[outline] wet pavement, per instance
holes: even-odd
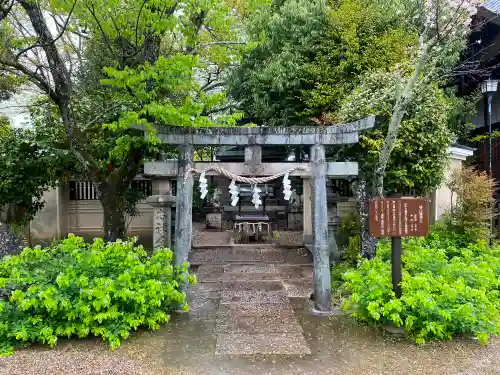
[[[218,335],[217,320],[221,310],[216,304],[205,306],[206,314],[198,314],[194,319],[191,315],[176,316],[169,326],[156,333],[148,333],[136,337],[121,350],[121,354],[133,357],[136,349],[142,346],[141,352],[149,352],[141,361],[152,364],[164,374],[195,375],[234,375],[253,374],[272,375],[330,374],[343,375],[435,375],[487,375],[500,374],[500,342],[496,339],[487,347],[483,347],[470,340],[462,339],[451,342],[433,343],[420,348],[404,338],[395,338],[375,328],[360,325],[348,316],[322,317],[314,316],[310,313],[312,306],[307,299],[291,299],[295,317],[299,323],[311,354],[297,355],[221,355],[217,353],[219,339]],[[275,306],[268,306],[262,313],[272,313]],[[267,334],[270,343],[273,334]],[[156,350],[148,350],[153,346]]]
[[[269,264],[245,265],[230,265],[224,265],[222,277],[222,287],[216,321],[216,332],[217,336],[216,355],[240,355],[271,354],[302,355],[311,353],[302,333],[302,328],[298,323],[284,285],[281,280],[276,266]],[[262,279],[263,274],[266,278]]]

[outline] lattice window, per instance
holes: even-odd
[[[98,200],[98,196],[97,191],[91,181],[69,181],[69,188],[70,192],[69,197],[71,201],[88,200]],[[140,192],[146,197],[152,195],[152,180],[134,180],[132,183],[132,188]],[[175,187],[175,184],[172,185]]]

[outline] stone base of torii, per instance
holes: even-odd
[[[327,192],[326,183],[328,178],[351,178],[357,175],[358,171],[357,163],[347,162],[327,162],[325,156],[325,146],[358,143],[359,131],[372,128],[375,122],[374,116],[348,124],[341,124],[325,127],[274,127],[200,128],[158,127],[157,134],[164,143],[178,146],[179,152],[178,160],[146,163],[144,173],[157,179],[152,196],[147,201],[153,206],[154,229],[153,238],[154,248],[171,246],[171,208],[175,201],[176,208],[174,257],[177,265],[187,262],[192,245],[192,212],[194,175],[189,171],[196,170],[207,171],[206,176],[216,173],[209,170],[216,166],[239,176],[274,176],[288,169],[296,168],[289,176],[301,176],[304,182],[303,221],[304,242],[311,249],[314,260],[314,279],[315,309],[319,312],[328,313],[331,309],[330,253],[337,250],[334,238],[329,238]],[[245,145],[245,163],[217,163],[193,162],[194,146]],[[310,158],[308,163],[262,163],[261,145],[310,146]],[[170,181],[174,177],[177,181],[177,194],[173,197]]]

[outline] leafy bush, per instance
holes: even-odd
[[[135,246],[134,241],[105,243],[102,239],[97,239],[91,244],[86,244],[82,238],[71,235],[60,243],[45,249],[38,248],[26,249],[18,256],[6,256],[0,263],[0,349],[3,354],[12,354],[14,347],[35,342],[46,343],[53,347],[60,336],[85,338],[90,335],[100,336],[114,349],[120,346],[120,340],[128,337],[131,332],[141,327],[158,330],[160,324],[169,321],[169,312],[178,308],[189,309],[179,285],[186,282],[195,283],[194,277],[188,274],[187,266],[175,267],[172,263],[172,251],[163,248],[150,257],[141,246]]]
[[[332,302],[334,306],[342,306],[345,300],[346,296],[350,294],[348,290],[346,289],[345,284],[343,277],[346,272],[352,270],[355,266],[350,262],[342,262],[337,264],[332,265],[331,270],[331,282],[332,298]]]
[[[345,261],[354,264],[359,256],[360,250],[360,225],[359,214],[354,211],[341,218],[338,234],[338,242],[340,253],[340,257],[341,261]]]
[[[466,237],[473,241],[483,239],[488,241],[490,233],[490,220],[493,214],[493,196],[495,189],[495,182],[484,172],[480,172],[471,167],[461,167],[463,168],[453,170],[449,180],[447,184],[452,193],[452,204],[445,216],[444,224],[447,226],[447,230]]]
[[[405,328],[406,333],[415,339],[420,345],[431,339],[450,339],[457,334],[473,334],[482,344],[486,344],[490,335],[500,334],[500,301],[499,297],[500,271],[500,247],[489,248],[484,240],[461,248],[456,247],[458,242],[449,241],[447,246],[440,246],[447,243],[435,233],[427,238],[418,238],[410,239],[404,243],[403,260],[404,264],[402,285],[403,295],[399,300],[393,294],[391,280],[390,245],[386,242],[380,242],[376,257],[372,260],[362,260],[356,269],[344,273],[345,288],[353,294],[343,307],[354,310],[355,318],[371,323],[382,324],[391,323]]]

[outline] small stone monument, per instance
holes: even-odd
[[[212,193],[209,201],[213,212],[208,212],[206,215],[206,222],[207,228],[214,228],[222,230],[222,215],[223,207],[220,201],[220,197],[222,193],[220,189],[215,188]]]
[[[303,216],[301,210],[300,211],[301,206],[300,197],[296,194],[296,189],[292,189],[292,194],[289,201],[288,208],[288,230],[302,230],[303,226]]]

